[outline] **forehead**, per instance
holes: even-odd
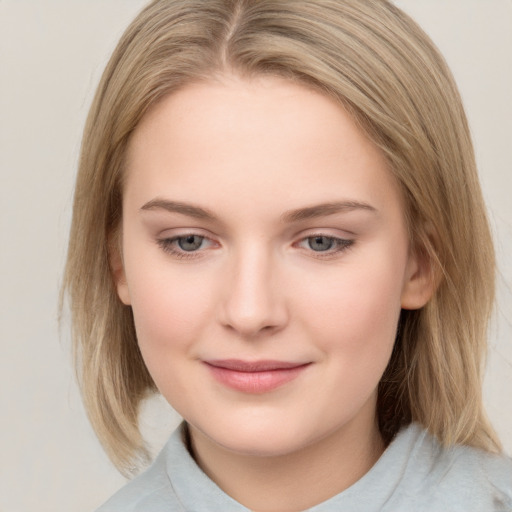
[[[378,203],[397,199],[397,188],[381,152],[362,132],[340,104],[330,98],[300,84],[276,77],[259,77],[248,80],[235,77],[226,77],[220,80],[189,85],[163,99],[148,112],[135,131],[128,149],[126,172],[126,193],[140,203],[168,193],[173,199],[200,202],[210,207],[228,199],[247,206],[257,200],[262,204],[281,204],[284,210],[302,204],[341,200],[355,200]]]
[[[229,74],[210,81],[191,84],[169,95],[152,107],[136,128],[130,147],[160,142],[166,136],[180,137],[181,141],[192,135],[201,146],[209,145],[219,149],[218,138],[228,135],[233,143],[243,143],[246,147],[266,144],[274,150],[287,139],[306,139],[308,143],[301,150],[315,149],[321,144],[324,149],[334,149],[332,143],[348,157],[359,151],[361,144],[368,156],[377,153],[376,149],[355,125],[340,103],[302,84],[274,76],[258,76],[246,79]],[[276,148],[270,143],[275,142]]]

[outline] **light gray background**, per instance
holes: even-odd
[[[125,27],[146,1],[140,0],[0,0],[0,200],[1,207],[0,314],[0,512],[82,512],[91,511],[124,483],[104,455],[84,415],[70,363],[69,335],[66,324],[60,335],[57,324],[57,297],[65,255],[73,186],[82,127],[91,98],[107,58]],[[491,213],[500,263],[499,305],[491,336],[491,349],[485,389],[487,408],[508,452],[512,452],[512,292],[512,172],[512,0],[400,0],[396,3],[415,17],[443,51],[459,83],[473,131],[483,188]],[[149,404],[144,427],[156,449],[178,421],[160,399]]]

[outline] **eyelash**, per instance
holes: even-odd
[[[333,243],[333,248],[329,247],[326,251],[314,251],[312,248],[306,249],[309,252],[314,253],[315,257],[321,259],[328,259],[336,257],[339,254],[346,251],[352,247],[355,241],[352,239],[345,239],[324,234],[320,233],[316,233],[301,239],[297,244],[306,243],[309,241],[316,239],[321,238],[327,239]]]
[[[199,250],[191,251],[186,251],[177,247],[176,245],[179,241],[193,236],[201,238],[201,246],[203,241],[207,241],[212,242],[212,241],[203,235],[199,235],[195,233],[189,233],[183,235],[170,238],[165,238],[157,240],[157,243],[165,252],[170,254],[178,259],[190,259],[200,257]]]
[[[192,259],[201,257],[202,252],[199,247],[197,250],[189,251],[184,250],[177,247],[178,242],[187,238],[195,236],[201,238],[201,246],[205,240],[211,243],[215,243],[205,236],[194,233],[190,233],[170,238],[163,238],[156,241],[163,251],[178,259]],[[326,251],[315,251],[309,247],[309,249],[303,248],[308,252],[313,253],[315,258],[324,259],[332,258],[340,253],[346,251],[352,247],[355,241],[352,239],[345,239],[319,233],[302,238],[293,245],[295,246],[319,238],[325,238],[333,243],[334,248],[329,247]]]

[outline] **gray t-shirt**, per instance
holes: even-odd
[[[370,471],[352,486],[330,499],[308,510],[312,512],[490,512],[512,512],[512,459],[504,456],[498,456],[464,446],[442,448],[438,442],[416,423],[401,430]],[[131,481],[96,512],[199,512],[208,511],[231,512],[245,512],[249,510],[230,497],[202,472],[188,452],[184,442],[184,428],[183,424],[173,434],[151,467]]]

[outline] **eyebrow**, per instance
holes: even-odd
[[[182,214],[194,218],[206,220],[215,220],[216,218],[214,214],[209,210],[186,203],[172,201],[160,198],[156,198],[142,205],[141,210],[155,210],[162,209],[169,212]]]
[[[285,212],[282,216],[282,220],[287,223],[291,223],[335,214],[357,210],[363,210],[375,213],[377,213],[376,208],[364,202],[352,201],[344,201],[340,202],[331,202],[293,210]]]
[[[352,201],[343,201],[341,202],[332,202],[286,211],[281,216],[281,220],[286,223],[290,223],[302,221],[349,211],[359,210],[363,210],[376,213],[376,208],[364,202]],[[198,219],[215,221],[216,217],[210,210],[187,203],[173,201],[160,198],[156,198],[144,204],[140,209],[144,211],[157,210],[161,209],[173,213],[177,213]]]

